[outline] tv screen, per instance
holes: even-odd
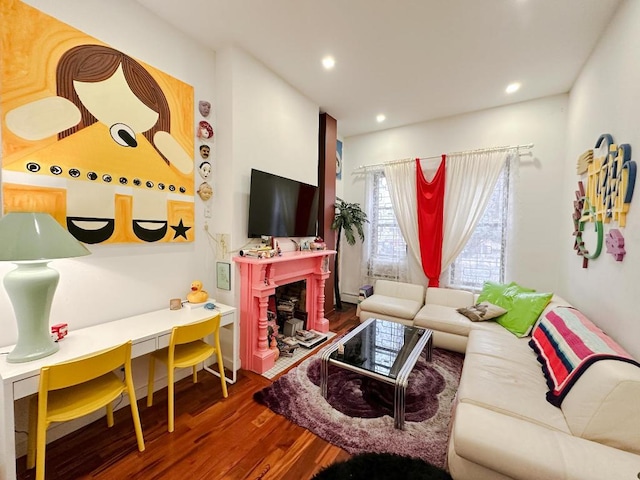
[[[255,238],[263,236],[286,237],[294,237],[315,236],[318,211],[318,187],[255,169],[252,168],[249,205],[248,238]]]

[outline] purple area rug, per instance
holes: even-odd
[[[328,398],[324,399],[320,392],[320,359],[316,356],[309,358],[268,387],[256,393],[254,399],[329,442],[334,444],[353,454],[368,452],[390,453],[422,459],[440,468],[445,466],[451,408],[458,387],[463,361],[463,355],[435,348],[430,363],[421,356],[410,376],[406,396],[405,430],[394,429],[393,416],[394,387],[330,365],[328,387]]]

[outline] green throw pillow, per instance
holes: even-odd
[[[483,289],[478,298],[476,303],[489,302],[508,310],[510,309],[513,295],[523,292],[533,292],[534,290],[523,287],[514,282],[507,284],[502,284],[488,281],[483,284]]]
[[[507,313],[497,318],[498,323],[518,337],[523,337],[529,335],[533,326],[542,312],[551,300],[553,293],[520,292],[516,293],[507,289],[504,296],[509,299],[510,304]]]

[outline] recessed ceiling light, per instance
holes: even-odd
[[[515,82],[510,84],[506,87],[505,92],[509,94],[513,93],[519,90],[521,86],[522,85],[518,82]]]
[[[377,122],[380,123],[384,122],[386,120],[386,116],[383,114],[378,114],[376,117]]]
[[[327,56],[322,59],[322,63],[325,69],[329,70],[333,68],[335,65],[335,60],[334,58],[330,56]]]

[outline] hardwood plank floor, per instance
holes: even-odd
[[[145,397],[138,401],[146,448],[145,452],[138,452],[129,408],[122,408],[115,413],[115,426],[109,429],[103,418],[48,445],[46,453],[46,479],[52,480],[92,479],[99,480],[129,479],[150,480],[162,479],[209,480],[302,480],[311,478],[321,467],[351,457],[347,452],[325,441],[254,401],[252,395],[272,382],[253,372],[239,370],[236,384],[228,384],[229,396],[223,399],[219,379],[203,370],[199,372],[198,383],[192,384],[190,376],[176,383],[175,432],[167,433],[167,388],[154,393],[154,405],[147,408]],[[341,334],[358,324],[354,305],[343,304],[344,311],[333,314],[329,317],[331,331]],[[30,480],[35,478],[35,469],[26,470],[26,456],[17,460],[18,480]]]

